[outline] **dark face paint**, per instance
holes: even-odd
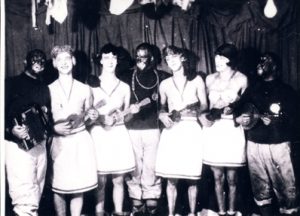
[[[136,64],[138,68],[138,69],[143,70],[149,68],[150,65],[151,67],[152,56],[149,54],[148,50],[144,49],[139,49],[141,50],[137,50],[136,57]]]
[[[263,78],[267,78],[273,75],[276,71],[276,65],[271,56],[267,55],[263,56],[262,56],[259,63],[257,67],[257,74]]]
[[[42,51],[36,50],[32,50],[34,51],[29,52],[26,58],[27,63],[26,68],[27,71],[31,74],[35,76],[37,75],[44,70],[45,65],[46,61],[46,57],[44,53]]]
[[[46,60],[41,56],[33,56],[31,59],[31,65],[38,64],[43,67],[45,66],[45,64]]]

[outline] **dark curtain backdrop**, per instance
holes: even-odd
[[[43,49],[50,59],[50,49],[55,45],[62,44],[70,44],[75,48],[78,62],[77,67],[79,78],[83,80],[88,73],[97,74],[99,69],[91,62],[92,56],[100,50],[101,46],[108,42],[121,46],[132,55],[136,46],[142,42],[149,42],[161,49],[167,45],[174,45],[185,48],[193,53],[196,61],[196,69],[207,74],[214,72],[214,64],[213,57],[215,48],[225,42],[235,43],[238,48],[242,50],[243,56],[240,60],[240,68],[246,73],[252,72],[256,51],[275,51],[282,59],[283,71],[281,75],[284,80],[298,90],[300,89],[300,63],[299,30],[300,26],[299,15],[299,0],[274,0],[278,8],[278,15],[272,19],[266,19],[262,13],[266,0],[196,0],[191,9],[184,13],[179,7],[165,7],[161,5],[155,10],[150,7],[142,7],[136,2],[124,13],[120,15],[112,15],[108,12],[109,0],[68,0],[68,16],[63,25],[53,21],[50,26],[45,26],[46,7],[41,5],[37,11],[38,30],[34,30],[31,26],[31,5],[30,0],[6,0],[6,28],[6,76],[18,75],[23,69],[23,61],[28,50],[35,48]],[[166,69],[166,64],[162,61],[161,68]]]

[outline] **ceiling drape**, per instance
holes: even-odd
[[[266,19],[262,13],[265,2],[260,0],[196,0],[188,11],[183,11],[177,6],[163,8],[161,4],[155,11],[153,7],[143,7],[136,2],[121,15],[113,15],[108,12],[109,0],[68,0],[68,17],[61,25],[53,20],[50,26],[45,25],[46,6],[40,6],[37,11],[37,23],[40,29],[34,30],[31,25],[31,8],[29,0],[6,0],[5,4],[6,53],[5,59],[6,65],[6,76],[18,75],[23,69],[23,60],[30,49],[37,48],[44,50],[50,59],[50,49],[55,45],[62,44],[71,44],[76,51],[77,59],[77,78],[84,80],[87,74],[97,74],[99,69],[91,60],[94,54],[98,52],[105,43],[110,42],[118,46],[122,46],[127,53],[132,55],[136,46],[140,43],[147,42],[154,44],[160,49],[167,45],[175,45],[189,50],[195,57],[195,69],[206,74],[214,72],[214,63],[213,58],[215,48],[225,42],[233,43],[244,52],[244,58],[240,59],[241,69],[250,72],[255,52],[272,51],[277,53],[282,59],[282,79],[297,89],[300,90],[299,24],[299,3],[295,0],[275,1],[278,7],[278,13],[274,19]],[[163,60],[160,67],[167,70]]]

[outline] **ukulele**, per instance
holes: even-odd
[[[250,120],[249,124],[245,125],[243,125],[243,129],[248,130],[254,127],[257,123],[257,122],[263,118],[267,117],[270,118],[278,117],[283,114],[282,113],[281,110],[280,103],[272,103],[269,108],[269,109],[272,114],[267,113],[261,114],[254,104],[250,103],[246,103],[248,104],[245,104],[244,109],[247,111],[243,113],[250,116]]]
[[[112,121],[110,124],[104,124],[103,122],[105,118],[105,116],[104,115],[100,115],[98,119],[97,123],[101,125],[105,128],[107,129],[114,126],[115,125],[123,120],[125,116],[131,113],[131,110],[129,106],[128,108],[123,111],[118,110],[120,109],[115,109],[111,111],[108,115],[108,116],[112,117],[113,120]],[[141,101],[135,104],[136,105],[141,109],[143,107],[151,103],[151,99],[147,97],[148,98],[145,98]]]
[[[187,109],[192,109],[190,110],[196,111],[198,110],[200,106],[200,102],[196,102],[191,104],[186,105],[183,109],[179,110],[172,110],[170,114],[169,115],[169,116],[173,122],[179,122],[181,119],[181,112]]]
[[[61,119],[56,121],[55,124],[64,122],[68,122],[71,126],[72,129],[77,128],[83,121],[87,121],[88,119],[87,115],[88,111],[88,110],[80,114],[73,114],[69,115],[66,119]],[[97,103],[90,109],[98,109],[106,104],[106,102],[103,98],[103,100],[101,100]]]

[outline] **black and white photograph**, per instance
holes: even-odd
[[[0,65],[0,88],[1,107],[0,111],[1,183],[0,216],[300,216],[300,7],[300,0],[2,0],[1,4]]]

